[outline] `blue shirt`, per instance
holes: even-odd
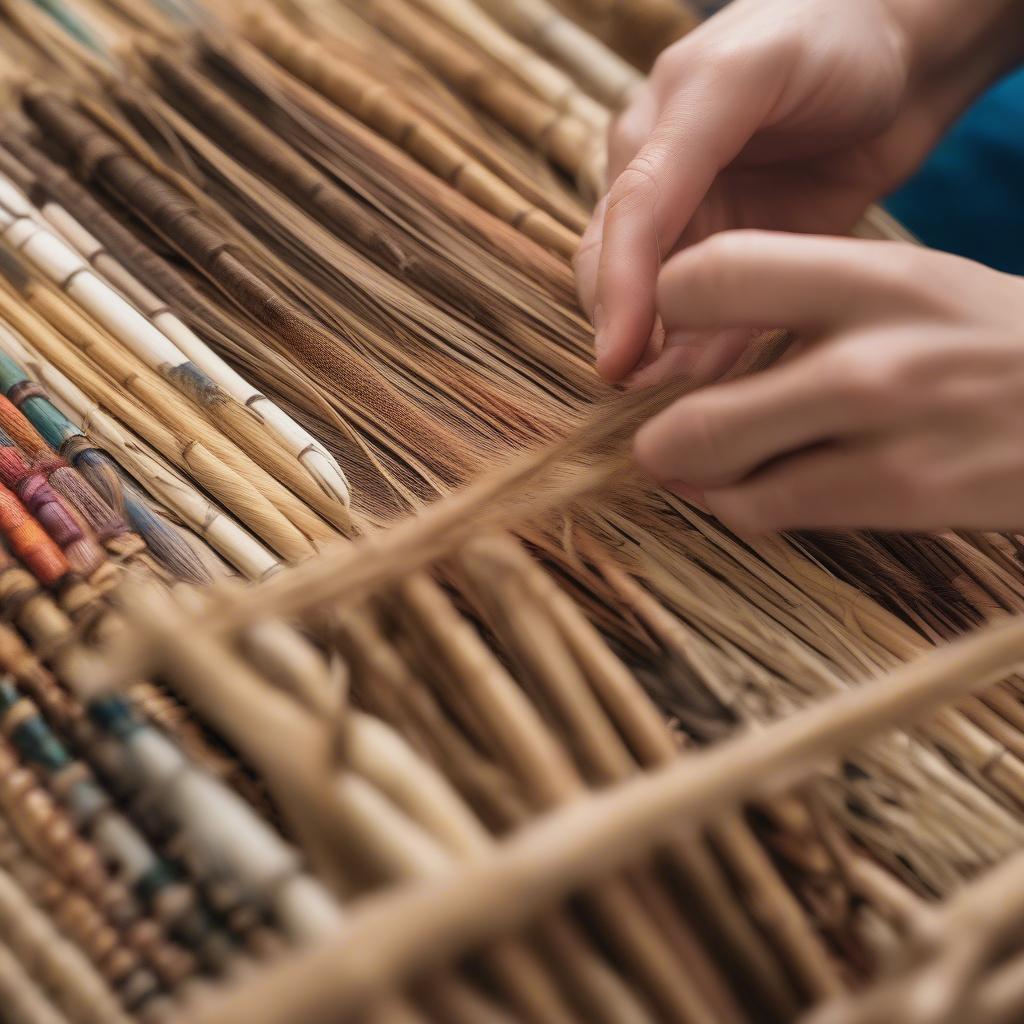
[[[886,201],[886,206],[908,229],[929,246],[963,255],[1009,273],[1024,274],[1024,69],[1009,76],[992,88],[955,124],[917,175]]]

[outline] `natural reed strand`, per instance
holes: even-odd
[[[459,191],[520,231],[568,259],[578,247],[578,236],[553,219],[549,214],[531,205],[439,129],[425,122],[382,82],[375,80],[355,67],[337,63],[314,39],[304,36],[269,9],[262,8],[246,23],[246,30],[256,44],[280,64],[401,147]]]

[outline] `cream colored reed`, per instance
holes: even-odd
[[[211,502],[144,441],[116,421],[62,372],[32,349],[24,337],[0,323],[0,347],[31,372],[38,382],[46,387],[52,400],[100,446],[108,451],[151,495],[174,513],[249,580],[260,580],[281,568],[281,562],[233,519]]]
[[[268,427],[290,452],[299,459],[313,478],[325,491],[347,505],[350,500],[350,491],[343,471],[324,446],[269,399],[258,391],[211,349],[156,296],[121,264],[62,207],[51,201],[41,205],[40,212],[59,234],[67,241],[101,274],[127,297],[191,361],[201,368],[224,390]]]
[[[643,76],[630,64],[546,0],[476,0],[479,6],[525,43],[559,62],[586,91],[612,110],[621,109],[632,97],[643,83]]]
[[[271,468],[295,490],[326,515],[347,523],[347,517],[335,511],[325,499],[340,502],[348,496],[347,488],[336,494],[317,485],[307,489],[279,460],[268,461],[278,445],[276,438],[261,437],[257,426],[261,421],[253,415],[247,415],[200,370],[193,370],[188,358],[175,343],[94,272],[87,262],[58,237],[45,227],[41,217],[10,181],[0,175],[0,231],[11,245],[139,359],[190,398],[258,462]],[[297,471],[307,480],[306,473],[300,462]]]

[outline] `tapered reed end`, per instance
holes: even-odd
[[[311,448],[300,456],[300,461],[317,483],[329,496],[343,504],[346,508],[350,506],[351,500],[351,494],[347,479],[342,471],[332,459],[319,450]]]
[[[126,511],[132,525],[145,540],[150,552],[169,573],[182,582],[206,585],[211,583],[214,577],[199,559],[194,549],[180,532],[145,503],[142,499],[129,493],[126,497]]]

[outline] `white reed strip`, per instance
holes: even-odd
[[[146,442],[114,419],[62,372],[38,353],[25,338],[8,325],[0,322],[0,347],[47,389],[50,398],[102,448],[115,457],[119,464],[150,494],[174,513],[249,580],[261,580],[281,568],[280,561],[232,518],[211,502]]]
[[[129,1024],[129,1018],[122,1010],[115,996],[93,965],[76,946],[65,938],[47,915],[35,906],[21,888],[7,872],[0,868],[0,937],[25,966],[30,967],[33,977],[75,1024]]]
[[[1024,616],[1015,616],[984,628],[885,675],[823,701],[755,733],[747,733],[607,789],[585,795],[521,828],[487,859],[465,864],[433,883],[411,885],[367,901],[350,914],[346,927],[332,938],[186,1015],[179,1024],[212,1024],[225,1020],[246,1020],[248,1024],[271,1024],[285,1018],[304,1024],[334,1024],[355,1019],[365,1003],[430,966],[451,961],[475,945],[523,925],[547,906],[638,857],[681,827],[696,828],[738,803],[782,793],[876,734],[933,713],[948,702],[985,687],[1024,664]]]
[[[468,39],[525,85],[557,109],[571,113],[591,127],[595,133],[603,134],[609,126],[610,116],[608,110],[580,89],[568,74],[545,59],[510,34],[471,0],[415,0],[416,4]]]
[[[8,179],[0,174],[0,234],[40,272],[64,292],[139,359],[192,398],[188,390],[183,389],[170,370],[181,370],[197,392],[224,393],[198,361],[194,361],[160,328],[156,326],[95,272],[88,262],[51,230],[40,214]],[[282,442],[327,496],[345,505],[350,498],[346,480],[339,486],[327,487],[327,483],[340,473],[340,469],[328,478],[311,473],[300,453],[320,451],[310,447],[305,432],[292,433],[291,438]],[[168,313],[181,328],[175,333],[178,341],[187,333],[202,350],[207,348],[184,324]],[[250,397],[257,394],[234,374]],[[253,411],[252,420],[266,424],[261,416]],[[223,369],[233,374],[229,367],[222,363]]]
[[[323,489],[347,505],[350,500],[350,490],[344,473],[326,448],[278,406],[252,386],[200,338],[148,288],[111,255],[66,209],[54,202],[48,200],[39,208],[44,219],[99,273],[137,307],[191,361],[275,434],[289,453],[297,457]]]
[[[479,4],[507,29],[525,42],[558,61],[588,92],[606,106],[614,110],[622,109],[645,80],[639,71],[601,41],[546,0],[476,0]]]

